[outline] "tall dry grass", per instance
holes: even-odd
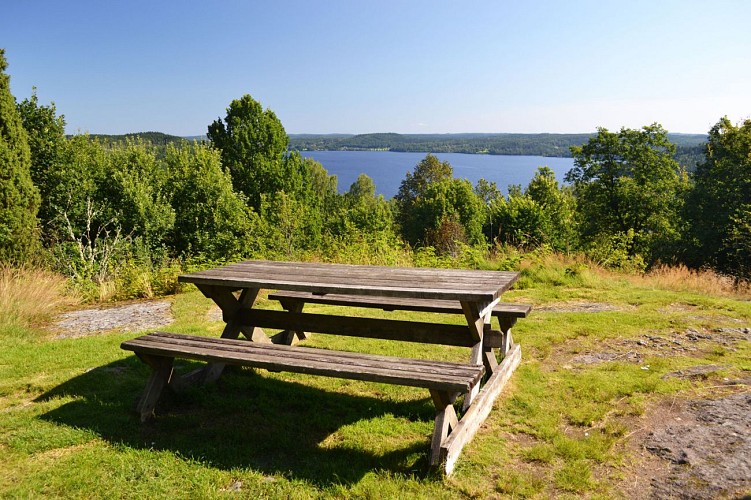
[[[43,269],[27,267],[15,268],[7,266],[0,266],[0,327],[9,326],[30,326],[41,323],[49,318],[52,313],[61,307],[76,302],[73,298],[65,293],[66,279],[61,275]]]
[[[739,284],[731,277],[722,275],[710,270],[692,270],[683,265],[674,266],[658,265],[645,274],[632,276],[631,280],[637,284],[652,286],[674,291],[702,293],[715,295],[751,298],[751,285],[744,283]]]

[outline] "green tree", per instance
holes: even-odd
[[[21,261],[29,257],[38,244],[38,227],[37,214],[40,202],[39,192],[33,184],[30,171],[31,167],[31,157],[28,141],[28,136],[22,124],[22,120],[17,108],[16,102],[10,90],[10,77],[5,72],[7,65],[4,49],[0,49],[0,261]]]
[[[139,139],[126,141],[108,151],[109,160],[104,178],[98,185],[97,200],[101,206],[106,207],[105,214],[108,219],[115,221],[125,234],[134,239],[140,239],[151,252],[162,247],[164,236],[172,227],[176,215],[169,203],[166,185],[166,172],[158,161],[153,147]]]
[[[299,172],[289,168],[299,165],[299,162],[286,162],[285,157],[288,144],[288,137],[281,123],[272,110],[262,108],[261,104],[246,94],[242,98],[231,101],[224,119],[218,118],[208,128],[208,137],[221,152],[222,161],[225,168],[229,169],[235,190],[244,193],[250,204],[257,212],[260,207],[262,195],[275,193],[281,191],[292,192],[299,183]]]
[[[192,145],[187,147],[168,146],[164,162],[167,172],[166,187],[175,217],[174,224],[168,234],[167,240],[172,253],[183,256],[198,255],[211,259],[227,259],[251,254],[258,249],[254,236],[258,217],[250,210],[243,195],[233,191],[230,175],[222,168],[219,152],[202,145]]]
[[[669,259],[679,238],[681,223],[679,212],[687,185],[687,175],[673,157],[676,148],[668,139],[666,131],[657,123],[638,130],[623,128],[617,134],[602,128],[584,145],[571,148],[574,158],[574,168],[567,173],[566,180],[572,184],[578,205],[579,222],[584,243],[591,245],[608,238],[619,238],[627,234],[634,234],[627,250],[631,256],[641,255],[650,262],[660,258]]]
[[[111,169],[111,157],[98,141],[92,139],[87,135],[77,135],[64,140],[59,148],[56,166],[46,172],[46,198],[43,202],[47,212],[44,229],[48,245],[52,246],[57,242],[69,239],[71,233],[78,235],[90,230],[96,233],[100,226],[108,222],[103,211],[108,205],[108,200],[101,197],[101,187],[105,185],[106,178]]]
[[[509,194],[508,199],[501,198],[492,205],[493,218],[499,240],[503,243],[526,249],[532,249],[548,243],[548,235],[549,221],[542,206],[529,196],[515,190]]]
[[[442,162],[433,155],[429,154],[418,163],[412,172],[408,172],[401,184],[395,199],[397,210],[397,220],[404,239],[414,246],[424,238],[426,228],[425,221],[416,215],[414,208],[416,203],[425,196],[429,187],[433,184],[453,178],[453,170],[448,162]]]
[[[57,188],[61,149],[65,140],[65,120],[63,115],[57,116],[54,102],[47,106],[39,104],[35,87],[31,97],[18,104],[18,109],[28,136],[31,155],[31,177],[41,196],[41,203],[38,214],[43,232],[47,228],[52,220],[57,214],[51,203],[51,193]]]
[[[699,164],[694,175],[695,184],[686,207],[691,237],[688,262],[696,266],[708,264],[723,272],[729,273],[744,279],[751,279],[748,262],[751,262],[751,253],[748,236],[749,232],[751,208],[751,120],[747,119],[736,127],[725,116],[716,123],[709,132],[708,142],[705,148],[705,160]]]
[[[482,200],[476,195],[470,182],[465,179],[446,179],[430,183],[427,187],[425,193],[417,198],[412,208],[414,224],[422,230],[418,235],[418,241],[434,247],[441,253],[456,253],[456,242],[467,243],[475,245],[483,243],[484,239],[482,229],[486,214],[486,209]]]
[[[570,189],[559,186],[554,173],[548,166],[539,167],[524,193],[541,208],[543,213],[543,221],[541,229],[541,238],[543,243],[547,244],[557,251],[565,251],[576,245],[575,206],[575,200]]]
[[[393,217],[390,204],[382,196],[376,196],[376,186],[373,180],[365,174],[360,174],[344,195],[343,212],[342,220],[346,220],[347,232],[370,233],[393,232]]]

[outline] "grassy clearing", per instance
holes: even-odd
[[[426,461],[432,422],[432,404],[423,390],[360,382],[240,369],[230,369],[216,385],[167,397],[155,423],[141,427],[131,410],[149,374],[146,366],[118,346],[135,331],[52,341],[43,331],[45,318],[31,307],[0,327],[0,497],[222,497],[273,498],[362,497],[366,498],[619,497],[633,459],[626,444],[656,403],[665,398],[688,398],[716,393],[725,379],[747,379],[751,370],[751,347],[746,340],[723,345],[708,340],[686,341],[685,331],[751,326],[751,303],[746,298],[604,273],[565,259],[548,257],[525,265],[523,280],[507,299],[533,302],[539,309],[516,326],[515,336],[523,348],[523,362],[480,432],[465,450],[453,476],[445,480],[429,472]],[[382,342],[316,335],[309,342],[316,346],[412,356],[464,360],[464,350],[418,345],[389,345]],[[176,321],[170,331],[217,336],[223,325],[208,318],[209,302],[196,291],[174,296],[172,308]],[[698,379],[664,378],[669,373],[705,363],[725,368]],[[612,306],[598,313],[565,309],[580,301]],[[576,362],[579,356],[598,353],[616,356],[611,360],[595,363]],[[51,297],[26,297],[22,302],[56,304],[63,300],[57,291]],[[429,321],[428,314],[403,316]],[[187,371],[195,364],[182,362],[180,368]],[[309,308],[313,311],[332,311],[332,307]],[[742,386],[722,390],[748,390]]]

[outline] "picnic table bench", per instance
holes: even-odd
[[[209,382],[218,378],[226,364],[410,386],[428,389],[436,409],[429,462],[450,474],[463,447],[474,435],[489,413],[495,400],[521,359],[520,347],[511,340],[509,325],[529,312],[529,306],[508,306],[500,303],[501,294],[510,288],[518,277],[517,273],[504,272],[364,266],[258,261],[247,261],[178,277],[180,281],[194,284],[221,308],[226,325],[220,338],[215,338],[157,332],[124,342],[121,347],[134,353],[153,369],[138,406],[142,421],[151,418],[160,395],[165,387],[181,388],[188,384]],[[263,327],[298,333],[308,331],[350,336],[470,347],[469,360],[465,363],[425,360],[318,349],[274,343],[265,333]],[[463,314],[467,325],[448,324],[301,312],[305,302],[316,302],[329,304]],[[283,311],[253,308],[261,289],[279,290],[271,295],[286,304]],[[181,377],[174,374],[173,365],[174,358],[207,361],[204,367]],[[464,410],[460,420],[453,405],[461,395],[464,399]],[[494,314],[502,321],[500,331],[493,330],[489,322]],[[288,333],[273,340],[292,340]],[[497,362],[499,347],[503,356],[501,362]],[[240,332],[249,340],[238,340]]]

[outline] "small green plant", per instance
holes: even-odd
[[[594,483],[591,477],[591,470],[588,464],[582,460],[577,460],[565,463],[563,467],[555,473],[555,485],[563,490],[578,493],[582,493],[594,487]]]

